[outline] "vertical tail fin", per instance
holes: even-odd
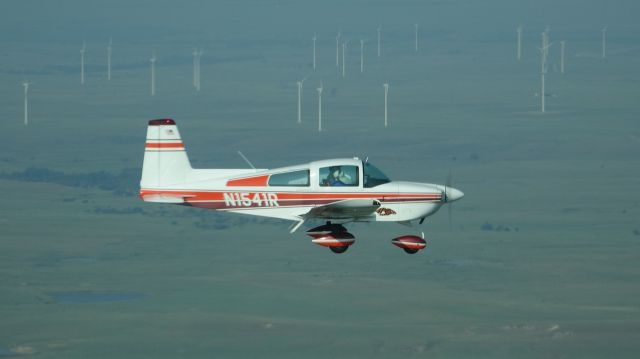
[[[174,120],[170,119],[157,119],[149,121],[146,140],[141,182],[140,184],[141,188],[161,188],[186,182],[188,174],[193,171],[187,155],[177,127]]]

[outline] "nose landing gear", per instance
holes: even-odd
[[[426,241],[422,238],[418,236],[412,235],[405,235],[392,239],[392,244],[403,249],[407,254],[414,254],[423,249],[426,248]]]

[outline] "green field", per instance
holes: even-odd
[[[341,29],[350,41],[344,80],[335,64],[335,26],[318,29],[318,71],[311,70],[311,25],[289,34],[278,20],[279,8],[260,5],[244,20],[234,13],[227,22],[253,20],[264,9],[267,27],[225,34],[219,24],[214,35],[188,28],[181,34],[166,30],[155,43],[146,33],[115,42],[113,79],[108,83],[104,67],[105,42],[88,38],[87,82],[79,86],[79,41],[45,41],[44,31],[34,40],[3,39],[0,90],[0,357],[69,358],[267,358],[415,358],[636,358],[640,353],[640,157],[639,52],[637,24],[624,36],[611,35],[607,60],[599,58],[599,25],[594,25],[593,38],[567,28],[550,31],[553,42],[567,38],[567,74],[558,73],[558,47],[552,48],[547,83],[547,114],[539,113],[539,27],[527,27],[523,61],[515,61],[515,27],[502,22],[464,33],[443,23],[425,27],[419,53],[413,53],[412,26],[401,26],[415,4],[408,1],[402,9],[391,13],[382,58],[375,57],[375,24],[360,19]],[[451,227],[445,209],[424,223],[429,248],[411,257],[390,244],[391,238],[413,231],[395,224],[350,224],[358,242],[346,253],[340,256],[313,244],[302,230],[290,235],[285,222],[140,202],[135,194],[148,119],[167,117],[176,119],[193,165],[202,168],[246,167],[236,151],[241,150],[257,167],[270,168],[335,157],[367,157],[393,179],[443,183],[451,170],[455,186],[466,194],[454,207]],[[207,39],[202,60],[202,90],[197,94],[191,84],[191,34]],[[148,59],[154,50],[158,55],[156,97],[150,97]],[[23,80],[31,81],[29,126],[22,125]],[[65,179],[27,178],[25,170],[37,168],[66,174]],[[297,125],[296,81],[304,77],[303,124]],[[317,86],[323,82],[323,133],[317,133]],[[389,81],[389,128],[383,128],[383,82]],[[367,37],[365,73],[359,73],[359,39]],[[113,176],[121,181],[112,190],[99,176]],[[346,8],[355,13],[359,1]]]

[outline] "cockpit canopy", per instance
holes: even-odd
[[[361,184],[365,188],[371,188],[386,183],[391,182],[389,178],[380,170],[369,162],[360,161],[352,164],[337,164],[319,167],[319,186],[324,187],[351,186],[356,187],[361,185],[359,167],[362,166],[363,183]]]
[[[370,188],[391,182],[385,174],[371,163],[356,158],[352,159],[337,159],[317,161],[308,164],[275,169],[251,176],[231,179],[226,182],[228,186],[236,186],[259,187],[263,186],[276,187],[345,187]]]

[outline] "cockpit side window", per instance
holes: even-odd
[[[380,170],[376,167],[370,163],[366,162],[367,163],[363,163],[364,185],[365,188],[370,188],[386,183],[391,182],[391,180]]]
[[[310,182],[309,170],[301,170],[297,171],[287,172],[275,174],[270,175],[268,183],[269,186],[309,186]]]
[[[335,187],[344,186],[359,186],[359,170],[358,166],[343,165],[341,166],[337,166],[323,167],[319,169],[319,186],[326,186]]]

